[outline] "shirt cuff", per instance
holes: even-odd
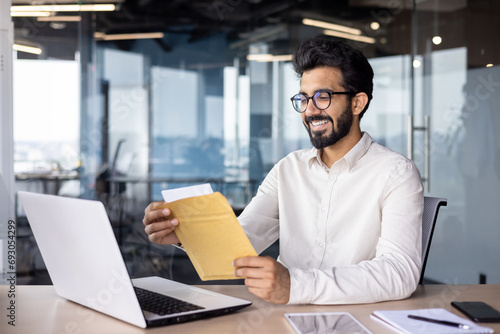
[[[288,304],[309,304],[313,302],[314,296],[314,288],[315,280],[314,273],[310,271],[293,268],[289,269],[290,279],[290,296]]]
[[[173,244],[171,245],[183,251],[185,251],[184,247],[183,246],[181,243],[176,243],[178,244]]]

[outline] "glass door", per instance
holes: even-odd
[[[464,1],[428,0],[414,2],[413,7],[389,8],[381,7],[369,11],[375,25],[367,22],[366,27],[380,27],[370,33],[376,38],[375,50],[371,45],[360,43],[356,45],[369,59],[375,72],[373,102],[361,122],[362,130],[367,131],[378,142],[414,160],[421,172],[426,196],[442,197],[448,199],[448,206],[440,210],[426,269],[426,282],[455,283],[500,283],[500,244],[498,240],[500,236],[500,207],[497,202],[500,197],[500,137],[495,130],[500,127],[500,51],[491,36],[500,31],[500,3],[493,1]]]
[[[412,131],[414,141],[412,157],[423,168],[427,195],[448,198],[448,206],[440,211],[433,239],[426,271],[427,279],[445,283],[500,283],[500,244],[497,240],[500,236],[500,207],[497,202],[500,197],[500,136],[496,130],[500,125],[499,103],[500,99],[500,58],[497,44],[489,37],[500,30],[498,19],[500,11],[499,2],[487,1],[452,1],[434,0],[417,3],[415,15],[414,55],[422,60],[417,63],[420,73],[414,77],[414,110]]]

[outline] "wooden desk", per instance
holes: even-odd
[[[294,333],[282,314],[292,312],[349,312],[374,333],[393,333],[388,327],[371,319],[369,315],[375,310],[433,308],[442,307],[458,315],[462,315],[450,306],[450,302],[455,300],[470,301],[483,301],[500,310],[500,285],[420,285],[413,296],[405,300],[373,304],[328,306],[308,305],[276,305],[261,301],[249,293],[244,285],[221,285],[219,286],[202,286],[207,289],[253,301],[253,305],[232,314],[180,324],[148,329],[141,329],[63,299],[57,296],[52,286],[16,286],[16,327],[7,325],[8,286],[0,286],[0,308],[2,313],[0,319],[0,333],[50,333],[54,334],[67,333],[118,333],[122,334],[133,333],[180,333],[184,334],[195,333],[239,334],[264,333]],[[495,324],[481,324],[495,329],[500,334],[500,323]]]

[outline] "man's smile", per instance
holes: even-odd
[[[310,123],[311,125],[311,129],[315,131],[318,131],[324,128],[324,126],[321,126],[326,124],[330,121],[324,120],[320,120],[322,121],[314,121]]]
[[[313,116],[309,117],[305,117],[307,118],[305,120],[309,126],[311,132],[312,131],[316,132],[318,131],[322,131],[326,129],[329,122],[330,123],[331,122],[331,118],[322,116]]]

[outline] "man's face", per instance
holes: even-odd
[[[313,146],[320,149],[333,145],[348,134],[351,128],[353,121],[353,115],[351,107],[350,99],[348,95],[332,95],[330,106],[324,110],[320,110],[316,108],[312,100],[309,100],[306,111],[300,115],[302,115],[303,122],[309,134]],[[335,92],[343,92],[346,90],[339,84],[342,80],[342,75],[339,69],[330,67],[321,67],[303,73],[301,81],[300,92],[310,97],[320,90],[327,90]]]

